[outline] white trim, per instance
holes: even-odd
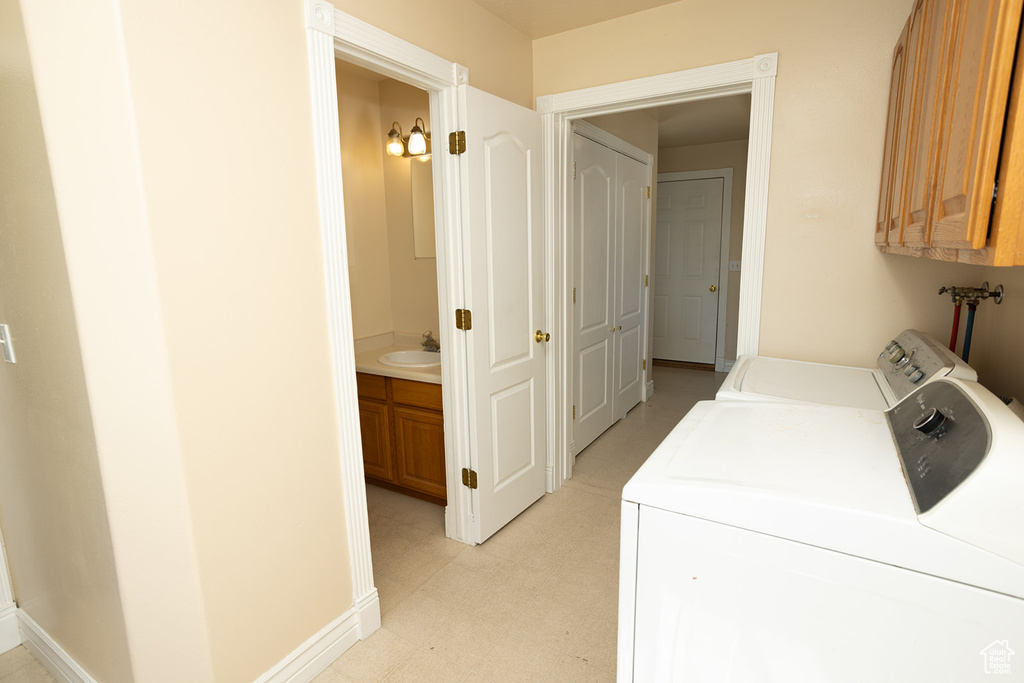
[[[751,112],[745,202],[737,354],[756,354],[758,347],[769,176],[774,86],[778,55],[771,53],[729,63],[540,97],[536,102],[545,126],[547,178],[551,179],[547,221],[549,244],[554,250],[549,274],[558,323],[552,326],[554,338],[569,339],[571,325],[564,303],[571,294],[571,252],[568,248],[567,198],[571,196],[569,165],[572,121],[586,117],[744,93],[751,93]],[[556,424],[555,437],[554,488],[561,486],[572,466],[572,454],[568,447],[571,436],[571,365],[564,345],[559,350],[561,366],[554,376],[556,405],[563,409],[551,411]]]
[[[70,656],[61,646],[26,613],[22,610],[18,610],[17,618],[22,641],[25,646],[33,656],[50,674],[59,683],[97,683],[95,679]]]
[[[349,648],[365,636],[364,631],[374,632],[379,625],[379,607],[376,591],[371,598],[360,605],[354,606],[340,617],[325,627],[271,669],[258,678],[254,683],[307,683],[313,680]],[[377,626],[367,629],[367,621],[374,618],[374,613],[378,621]]]
[[[13,594],[13,590],[7,565],[4,541],[0,532],[0,653],[8,651],[21,644],[16,615],[17,609]]]
[[[654,382],[655,381],[651,380],[646,383],[645,388],[644,403],[648,400],[653,396],[655,392],[655,387]],[[649,370],[647,374],[652,374]]]
[[[429,92],[431,125],[438,140],[459,127],[458,85],[468,83],[468,71],[338,10],[325,0],[307,0],[306,11],[314,144],[331,350],[333,364],[345,512],[350,549],[353,601],[360,614],[359,638],[366,638],[380,626],[379,603],[374,589],[354,365],[355,345],[353,339],[341,159],[335,58],[339,57]],[[444,153],[432,156],[435,199],[440,333],[446,341],[446,353],[441,357],[449,504],[445,513],[447,536],[469,543],[472,520],[472,491],[459,485],[457,473],[470,464],[466,348],[464,336],[454,330],[454,309],[463,305],[464,292],[462,268],[450,265],[463,263],[457,186],[459,158]]]
[[[11,603],[0,609],[0,654],[4,653],[20,645],[22,641],[18,627],[17,610],[15,603]]]
[[[723,201],[718,284],[719,292],[716,328],[716,341],[715,354],[717,371],[720,361],[724,360],[726,341],[727,303],[728,305],[729,254],[732,224],[731,215],[734,169],[727,168],[665,173],[659,173],[657,183],[718,178],[723,178]]]

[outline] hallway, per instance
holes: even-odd
[[[350,649],[315,680],[319,683],[341,683],[351,681],[615,681],[615,667],[620,493],[624,484],[696,401],[712,399],[725,374],[693,370],[658,367],[655,374],[656,394],[646,403],[639,404],[577,456],[573,476],[558,492],[544,496],[486,542],[473,548],[444,537],[443,508],[371,486],[367,490],[375,583],[381,600],[382,629]]]

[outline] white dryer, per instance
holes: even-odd
[[[726,400],[760,400],[805,402],[883,410],[894,405],[915,388],[943,376],[977,381],[977,373],[948,349],[926,333],[908,329],[889,342],[880,354],[874,369],[823,364],[758,356],[740,356],[718,391],[716,398]]]
[[[886,412],[845,407],[782,402],[702,401],[685,417],[623,489],[618,669],[618,681],[755,682],[957,682],[990,680],[987,672],[1003,674],[1001,680],[1024,680],[1024,450],[1024,423],[993,395],[975,382],[944,379],[929,383]]]

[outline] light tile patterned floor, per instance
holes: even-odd
[[[12,650],[0,655],[0,683],[55,683],[53,678],[49,674],[33,657],[23,646],[18,646]]]
[[[712,397],[725,376],[717,373],[658,367],[655,371],[656,393],[649,402],[640,404],[577,457],[573,477],[557,492],[543,497],[485,543],[472,548],[444,537],[443,508],[374,487],[367,489],[375,583],[380,597],[383,627],[366,640],[355,645],[315,680],[319,683],[359,681],[559,681],[615,681],[619,521],[619,503],[622,486],[695,402]]]

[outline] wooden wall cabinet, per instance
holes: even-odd
[[[1024,81],[1024,71],[1017,69],[1017,78],[1013,78],[1024,0],[918,0],[895,47],[875,242],[883,251],[942,260],[993,265],[1024,265],[1024,207],[1020,198],[1024,185],[1024,123],[1019,102]]]
[[[357,373],[360,422],[365,476],[368,482],[442,505],[447,501],[442,394],[440,385],[361,373]]]

